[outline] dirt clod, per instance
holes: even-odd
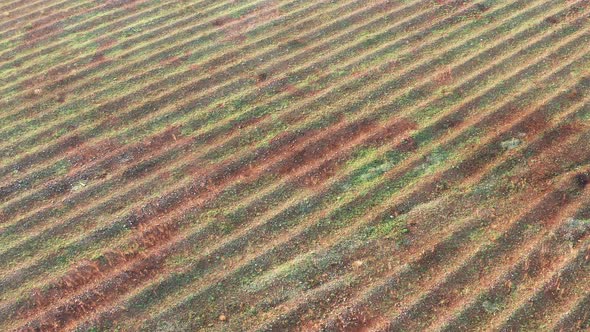
[[[266,81],[268,77],[268,74],[266,73],[261,73],[257,75],[257,81],[260,82]]]
[[[354,268],[359,268],[364,264],[363,261],[359,260],[357,260],[352,263],[352,264]]]
[[[580,173],[575,176],[575,178],[576,184],[581,188],[583,188],[587,186],[590,181],[590,174],[586,173]]]

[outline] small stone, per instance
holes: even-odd
[[[219,316],[219,320],[223,322],[227,320],[227,317],[223,314]]]
[[[522,144],[522,142],[521,140],[516,138],[511,138],[513,139],[507,140],[501,143],[502,148],[506,150],[511,150],[516,148]]]
[[[74,184],[71,189],[73,191],[77,191],[85,187],[87,184],[86,182],[81,180],[82,181],[78,181],[78,183]]]
[[[33,89],[35,90],[33,91],[35,95],[40,95],[42,92],[42,90],[38,88],[37,89]]]

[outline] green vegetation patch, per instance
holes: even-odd
[[[372,239],[386,238],[389,239],[399,239],[405,234],[409,233],[409,230],[407,226],[407,215],[403,215],[396,217],[392,215],[385,217],[377,224],[368,228],[365,233],[367,238]]]

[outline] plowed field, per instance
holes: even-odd
[[[590,329],[590,1],[584,0],[83,0],[0,0],[0,331],[580,331]]]

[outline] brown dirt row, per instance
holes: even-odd
[[[493,326],[490,320],[495,321],[501,320],[502,315],[506,315],[513,311],[515,306],[529,297],[531,293],[537,289],[535,285],[544,281],[547,275],[559,270],[571,263],[568,259],[577,252],[571,250],[563,233],[569,228],[567,222],[561,224],[557,231],[547,235],[543,241],[525,255],[521,255],[519,261],[504,272],[498,279],[482,288],[488,287],[485,291],[462,300],[449,308],[445,308],[448,314],[437,319],[435,327],[428,327],[438,330],[456,331],[461,330],[467,330],[476,326],[486,327]]]
[[[94,145],[83,144],[74,149],[64,149],[60,156],[69,163],[67,172],[62,179],[49,181],[49,183],[45,183],[45,187],[33,194],[21,198],[16,205],[4,204],[3,209],[7,215],[15,215],[32,209],[38,204],[48,199],[54,199],[68,193],[68,190],[57,191],[50,188],[54,186],[66,188],[81,180],[91,180],[115,171],[120,167],[128,166],[128,161],[142,160],[164,147],[174,143],[179,139],[185,139],[177,128],[170,127],[145,140],[124,148],[123,145],[112,139],[103,140]],[[33,175],[5,185],[0,188],[0,202],[6,202],[13,199],[13,195],[17,194],[26,189],[37,180],[38,174]],[[10,222],[7,218],[3,223]]]
[[[369,142],[375,138],[374,134],[373,136],[369,136],[369,141],[367,142],[371,143]],[[316,172],[314,171],[312,171],[312,174]],[[306,175],[304,178],[307,177]]]
[[[97,18],[84,20],[71,25],[66,25],[65,28],[69,37],[78,33],[85,33],[87,34],[95,32],[102,36],[95,40],[97,43],[105,39],[102,37],[109,34],[105,33],[99,33],[109,31],[118,33],[118,35],[124,36],[123,31],[125,25],[135,21],[143,15],[149,15],[156,10],[164,10],[172,5],[168,4],[148,10],[146,10],[150,7],[144,6],[141,11],[136,11],[131,15],[124,16],[119,19],[118,15],[126,13],[126,10],[120,11],[114,11],[110,14],[100,16],[105,19]],[[13,58],[11,62],[4,63],[0,68],[4,69],[10,66],[20,66],[21,67],[29,61],[53,54],[68,44],[71,41],[58,38],[51,38],[49,37],[44,39],[44,43],[37,45],[38,50],[19,54],[19,58]],[[68,66],[62,66],[60,71],[59,67],[46,67],[45,71],[54,75],[67,72],[67,68],[72,66],[71,62]],[[26,80],[32,84],[48,83],[44,80],[36,83],[30,80]],[[32,86],[27,83],[23,83],[19,81],[20,86]],[[174,19],[174,17],[166,16],[162,18],[169,18]],[[49,43],[55,40],[60,40],[56,43]],[[209,7],[203,6],[203,11]],[[50,58],[46,60],[52,61],[54,59]],[[107,28],[113,26],[110,30]],[[104,25],[98,24],[103,22]]]
[[[360,309],[359,307],[354,307],[349,310],[343,321],[347,322],[347,326],[356,321],[357,323],[350,326],[353,331],[356,324],[364,325],[368,321],[372,321],[376,318],[367,313],[369,312],[363,312],[362,305]],[[309,306],[304,306],[303,308],[299,308],[296,312],[292,313],[288,316],[294,317],[298,317],[305,312],[306,308],[313,307],[313,314],[316,315],[318,310],[322,311],[323,306],[320,305],[319,309],[316,303],[313,303]],[[332,300],[339,298],[341,295],[345,302],[346,301],[349,300],[349,290],[343,295],[340,291],[332,293],[331,296]],[[408,273],[407,279],[415,280],[418,276],[415,272],[409,272],[405,270],[405,265],[399,264],[399,265],[404,267],[401,273]],[[370,279],[379,278],[379,271],[374,270],[366,274],[371,276]],[[381,296],[387,292],[384,290],[375,290],[374,296]],[[276,328],[287,328],[287,325],[270,325],[269,329]],[[344,326],[338,324],[337,321],[331,323],[337,330]],[[441,252],[436,251],[429,252],[432,254],[442,255],[443,251]],[[393,278],[393,280],[405,280],[400,275],[399,277]],[[428,262],[425,266],[424,264],[425,268],[431,266],[432,262]],[[446,248],[450,250],[456,249],[451,246],[451,248]],[[417,271],[421,271],[423,269],[417,268]],[[363,277],[359,277],[360,281],[364,279]],[[375,299],[369,302],[379,301]],[[414,250],[414,252],[421,252],[418,250]],[[471,228],[468,228],[464,230],[471,230]],[[292,321],[291,323],[296,322],[298,321]],[[462,243],[461,241],[456,243]],[[429,256],[423,256],[424,258]],[[331,302],[330,305],[334,305]],[[371,259],[366,257],[364,258]],[[372,307],[368,306],[367,308]],[[341,326],[339,327],[335,327],[336,326]],[[465,243],[462,244],[466,245]]]
[[[535,264],[532,272],[527,270],[527,279],[524,285],[515,284],[514,287],[522,287],[522,290],[516,289],[514,296],[518,298],[518,301],[514,303],[508,303],[501,314],[494,318],[489,326],[500,328],[509,324],[513,324],[514,317],[526,309],[523,308],[528,306],[528,302],[533,300],[550,285],[557,285],[560,281],[559,277],[566,271],[576,267],[580,255],[585,256],[588,254],[588,246],[584,245],[581,250],[569,248],[555,248],[554,254],[561,254],[561,256],[553,258],[548,255],[538,257],[536,261],[532,259],[526,262],[524,268],[530,270],[531,264]],[[518,325],[525,326],[534,322],[535,320],[523,321]],[[563,261],[559,264],[551,265],[552,261],[558,259]],[[531,280],[538,276],[540,280]],[[544,321],[551,321],[545,317]],[[563,243],[568,240],[562,239]],[[569,227],[565,224],[563,228]]]
[[[389,285],[390,292],[382,294],[384,296],[391,297],[391,302],[382,298],[378,300],[382,303],[392,303],[390,305],[403,300],[404,305],[400,305],[395,308],[391,308],[383,315],[386,317],[394,317],[394,321],[382,320],[379,324],[379,329],[393,330],[405,326],[412,328],[418,328],[410,323],[428,324],[430,319],[435,318],[437,314],[428,310],[440,309],[440,306],[452,304],[459,300],[464,294],[458,291],[463,288],[446,289],[447,283],[460,283],[464,281],[463,274],[467,275],[478,273],[477,278],[486,278],[485,274],[480,273],[476,271],[485,271],[485,265],[472,266],[469,262],[483,253],[490,250],[481,246],[478,248],[474,249],[475,257],[471,253],[467,262],[464,257],[458,262],[463,262],[458,270],[453,270],[442,275],[426,277],[417,281],[410,279],[402,279],[396,284],[394,280],[390,280]],[[562,195],[554,195],[554,193],[548,196],[552,200],[560,202]],[[411,289],[421,290],[425,290],[427,294],[421,293],[412,294]],[[426,318],[428,313],[436,315],[433,317]],[[494,259],[498,257],[494,255],[489,259]],[[515,229],[513,224],[510,229]],[[420,325],[423,329],[426,325]],[[421,283],[426,281],[426,285]],[[412,295],[408,297],[408,292]]]
[[[458,269],[453,269],[431,287],[425,287],[428,291],[414,302],[401,308],[401,310],[397,309],[393,319],[387,323],[387,330],[420,328],[431,322],[436,315],[435,310],[440,310],[442,305],[451,306],[460,299],[458,295],[461,290],[473,290],[469,285],[478,285],[485,284],[503,272],[502,264],[512,264],[519,256],[521,251],[528,252],[525,248],[533,247],[542,241],[544,235],[565,219],[569,214],[583,206],[584,200],[578,199],[579,187],[575,186],[572,192],[565,191],[551,196],[551,200],[547,201],[515,224],[500,225],[495,229],[503,234],[490,246],[469,257]],[[526,225],[534,225],[541,225],[542,231],[528,238],[524,235],[527,229]],[[503,263],[495,262],[504,259]],[[490,271],[490,267],[495,268]]]
[[[274,302],[269,311],[263,313],[265,318],[255,330],[287,330],[292,329],[301,324],[312,327],[316,330],[334,330],[338,331],[353,330],[361,326],[366,328],[378,319],[368,315],[369,309],[362,306],[354,306],[336,316],[328,313],[335,308],[346,306],[349,301],[358,301],[358,297],[364,288],[363,283],[371,282],[394,270],[397,279],[405,277],[416,278],[421,268],[414,270],[411,266],[435,267],[441,264],[440,260],[453,258],[452,251],[459,249],[452,242],[467,240],[469,234],[486,225],[479,223],[469,223],[452,229],[452,234],[448,236],[437,236],[436,243],[413,243],[406,247],[399,246],[393,241],[372,242],[351,253],[343,250],[344,257],[339,260],[337,264],[316,273],[323,273],[324,277],[311,275],[307,276],[303,280],[312,280],[310,292],[314,292],[313,284],[321,285],[334,278],[352,279],[351,284],[341,288],[332,289],[329,297],[324,296],[318,297],[306,294],[304,303],[297,296],[284,303]],[[279,280],[277,286],[281,289],[289,289],[294,286],[290,284],[283,285]],[[264,306],[264,301],[257,297],[250,305],[256,305],[257,300],[259,306]],[[410,234],[422,231],[415,225],[410,229]],[[233,318],[240,313],[229,312],[230,317],[236,321],[240,318]],[[263,290],[260,294],[272,294],[272,290]],[[321,318],[333,318],[328,322],[321,322]],[[302,280],[298,278],[294,283]]]
[[[262,160],[266,157],[274,154],[293,145],[301,139],[309,139],[317,134],[317,132],[297,133],[292,133],[274,141],[270,147],[259,149],[249,157],[253,160],[243,159],[231,160],[224,164],[218,165],[206,171],[194,169],[200,176],[188,184],[168,193],[167,196],[149,202],[140,209],[131,213],[119,220],[132,226],[138,224],[140,219],[148,219],[148,215],[152,215],[152,210],[157,210],[164,214],[166,209],[173,209],[169,204],[177,200],[175,206],[182,206],[181,198],[188,198],[192,196],[201,195],[207,192],[207,186],[217,183],[221,183],[230,178],[235,179],[241,178],[242,173],[249,172],[251,168],[251,164],[258,160]],[[164,206],[161,202],[170,201]]]

